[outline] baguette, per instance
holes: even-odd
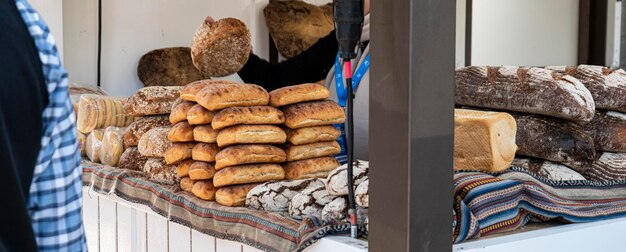
[[[270,92],[270,105],[275,107],[279,107],[292,104],[310,101],[322,100],[326,99],[330,97],[330,92],[325,86],[313,83],[309,83],[307,84],[303,84],[285,87],[274,90]]]
[[[281,144],[286,142],[286,133],[280,127],[269,125],[238,125],[236,126],[232,126],[221,130],[218,134],[216,139],[218,146],[223,147],[236,144]]]
[[[215,111],[231,107],[244,106],[263,106],[269,104],[269,95],[265,89],[257,85],[251,84],[216,84],[204,87],[196,96],[197,103],[210,111]]]
[[[215,158],[216,160],[215,169],[219,170],[226,167],[245,164],[262,163],[278,163],[285,162],[286,158],[285,152],[280,148],[270,145],[234,145],[226,148],[217,153]]]
[[[308,102],[289,105],[283,108],[283,112],[285,113],[285,125],[290,128],[293,129],[316,126],[330,125],[344,123],[345,119],[345,114],[342,108],[334,101],[318,101],[314,102]]]
[[[213,182],[216,187],[221,187],[231,185],[255,183],[265,182],[275,180],[283,180],[285,176],[285,172],[281,166],[276,164],[256,164],[254,165],[243,165],[224,168],[216,172],[213,178]]]
[[[252,106],[248,107],[233,107],[222,110],[216,114],[211,123],[213,129],[218,130],[226,127],[243,124],[254,125],[270,125],[281,124],[285,122],[285,117],[282,111],[269,106]]]
[[[288,145],[285,150],[287,157],[288,162],[295,161],[313,158],[329,156],[337,155],[341,152],[341,148],[339,144],[335,141],[328,141],[326,142],[321,142],[303,145]]]

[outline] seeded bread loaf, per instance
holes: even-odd
[[[141,137],[147,132],[152,129],[156,127],[162,127],[169,126],[170,124],[167,116],[161,115],[156,116],[152,116],[140,117],[135,121],[127,127],[124,133],[123,138],[125,148],[133,146],[137,146]]]
[[[179,179],[176,175],[176,167],[172,165],[165,164],[164,160],[160,158],[149,158],[146,162],[143,169],[144,172],[151,181],[158,183],[172,185],[179,184]]]
[[[130,147],[125,150],[122,154],[118,165],[119,168],[141,171],[143,168],[148,158],[141,155],[137,147]]]
[[[179,98],[181,87],[175,86],[166,87],[160,86],[153,86],[151,87],[146,87],[141,89],[128,99],[124,106],[124,110],[127,115],[137,116],[156,115],[166,115],[170,113],[175,101]]]
[[[234,18],[225,18],[212,23],[204,21],[196,31],[191,48],[191,54],[194,66],[201,72],[206,75],[213,77],[219,77],[229,75],[237,72],[242,69],[247,60],[252,49],[250,33],[245,24],[239,20]]]
[[[172,142],[167,139],[167,135],[171,127],[156,127],[143,134],[138,143],[138,149],[143,156],[158,158],[162,158],[164,153],[172,146]]]

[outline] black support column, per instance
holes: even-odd
[[[433,1],[415,0],[373,0],[372,5],[372,56],[370,106],[370,141],[369,145],[370,165],[370,224],[369,247],[372,251],[450,251],[452,238],[453,115],[455,43],[455,11],[456,1],[448,0]]]

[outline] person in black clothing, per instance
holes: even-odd
[[[17,8],[14,0],[0,0],[0,130],[0,165],[1,169],[0,184],[0,191],[5,195],[0,213],[0,251],[37,251],[37,245],[27,206],[31,183],[43,133],[42,113],[48,102],[48,94],[37,49],[31,36]]]

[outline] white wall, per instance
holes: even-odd
[[[268,36],[261,9],[269,1],[241,0],[190,0],[184,1],[162,0],[105,0],[103,4],[102,67],[102,87],[112,96],[128,96],[143,86],[136,75],[136,69],[139,58],[145,53],[153,49],[177,46],[190,46],[195,30],[208,14],[217,19],[227,17],[239,18],[249,26],[252,34],[255,52],[267,58]],[[63,19],[65,26],[66,67],[70,75],[70,81],[89,84],[96,84],[97,34],[97,0],[65,0],[63,8],[64,12]]]
[[[52,34],[55,39],[60,55],[63,61],[63,40],[64,36],[63,31],[63,4],[62,0],[29,0],[29,2],[33,8],[35,8],[47,24]]]
[[[473,1],[472,58],[472,65],[575,65],[577,61],[578,31],[578,0],[480,0]]]

